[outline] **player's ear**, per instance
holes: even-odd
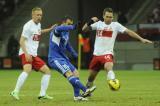
[[[112,21],[114,18],[115,17],[112,17]]]
[[[105,19],[105,16],[103,14],[103,19]]]

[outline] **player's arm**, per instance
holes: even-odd
[[[61,25],[59,26],[58,26],[54,29],[58,32],[66,31],[73,30],[76,28],[76,25]]]
[[[82,31],[86,32],[92,30],[91,24],[92,24],[98,21],[99,19],[97,17],[93,17],[82,27]]]
[[[43,29],[41,30],[41,34],[43,34],[49,32],[57,26],[57,24],[55,24],[49,28]]]
[[[20,47],[21,47],[25,55],[26,60],[29,62],[33,61],[32,60],[32,59],[31,55],[29,55],[26,49],[26,47],[25,43],[27,39],[26,37],[22,36],[21,36],[20,40],[19,44],[20,42]]]
[[[133,31],[129,29],[126,29],[125,32],[126,33],[130,36],[139,40],[143,43],[151,43],[153,42],[147,39],[145,39],[143,38]]]
[[[74,59],[77,59],[78,58],[78,54],[77,53],[73,48],[69,42],[68,42],[66,46],[66,49],[70,52]]]
[[[76,29],[76,25],[63,25],[55,27],[53,33],[54,31],[55,36],[59,37],[63,35],[59,33],[63,32],[61,31],[67,31]]]

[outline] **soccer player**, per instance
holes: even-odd
[[[121,23],[116,22],[112,22],[113,18],[113,12],[112,8],[105,8],[103,12],[103,17],[104,21],[100,21],[97,17],[93,17],[83,26],[82,31],[96,30],[96,36],[95,40],[93,57],[90,63],[89,68],[89,75],[87,85],[86,83],[87,88],[90,88],[93,84],[94,81],[97,75],[101,68],[103,66],[107,73],[107,79],[110,80],[114,80],[115,78],[115,74],[113,71],[113,49],[115,40],[118,33],[126,33],[130,36],[139,40],[143,43],[152,43],[152,41],[145,39],[141,37],[136,33],[129,29],[128,29],[120,24]]]
[[[79,78],[79,74],[76,68],[71,64],[69,59],[66,55],[65,52],[67,51],[72,55],[74,59],[77,59],[78,55],[77,54],[70,44],[69,41],[69,31],[76,29],[77,25],[75,24],[73,24],[73,19],[69,16],[65,16],[62,20],[62,24],[54,28],[50,34],[49,48],[48,61],[49,65],[54,69],[61,73],[64,77],[66,77],[69,82],[72,86],[74,91],[74,100],[77,101],[85,101],[89,99],[85,98],[86,97],[95,90],[96,87],[94,86],[89,89],[88,89],[80,82]],[[81,89],[84,93],[81,95],[80,96],[80,91]]]
[[[32,9],[32,19],[27,22],[23,27],[23,29],[20,40],[20,46],[19,55],[21,59],[23,67],[23,71],[19,76],[14,90],[10,93],[12,97],[13,97],[18,100],[20,99],[19,96],[19,94],[20,90],[28,76],[31,72],[33,67],[36,71],[42,72],[43,74],[41,81],[41,86],[40,93],[38,98],[41,99],[52,99],[53,97],[47,95],[46,93],[47,87],[48,89],[49,81],[51,76],[51,72],[50,70],[43,60],[37,56],[37,50],[39,45],[40,37],[41,39],[41,34],[45,33],[50,31],[54,26],[51,27],[47,29],[41,29],[41,24],[40,24],[42,16],[42,9],[38,7],[36,7]]]

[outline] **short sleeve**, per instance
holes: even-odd
[[[96,22],[90,25],[92,29],[93,30],[97,30],[98,22]]]
[[[121,33],[125,33],[124,32],[127,28],[120,24],[121,23],[116,22],[117,31]]]
[[[24,25],[22,33],[22,37],[23,36],[27,38],[31,35],[30,29],[28,25],[26,25],[28,24]]]

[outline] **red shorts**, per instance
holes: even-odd
[[[113,55],[111,54],[105,54],[107,55],[97,56],[93,56],[93,57],[90,63],[89,68],[90,69],[95,71],[99,71],[103,66],[104,68],[104,64],[107,62],[113,62]]]
[[[22,63],[22,65],[29,64],[31,64],[33,69],[35,69],[37,71],[43,66],[45,65],[45,62],[40,58],[38,56],[34,57],[32,55],[32,62],[30,62],[26,61],[25,54],[24,54],[20,55],[20,56]]]

